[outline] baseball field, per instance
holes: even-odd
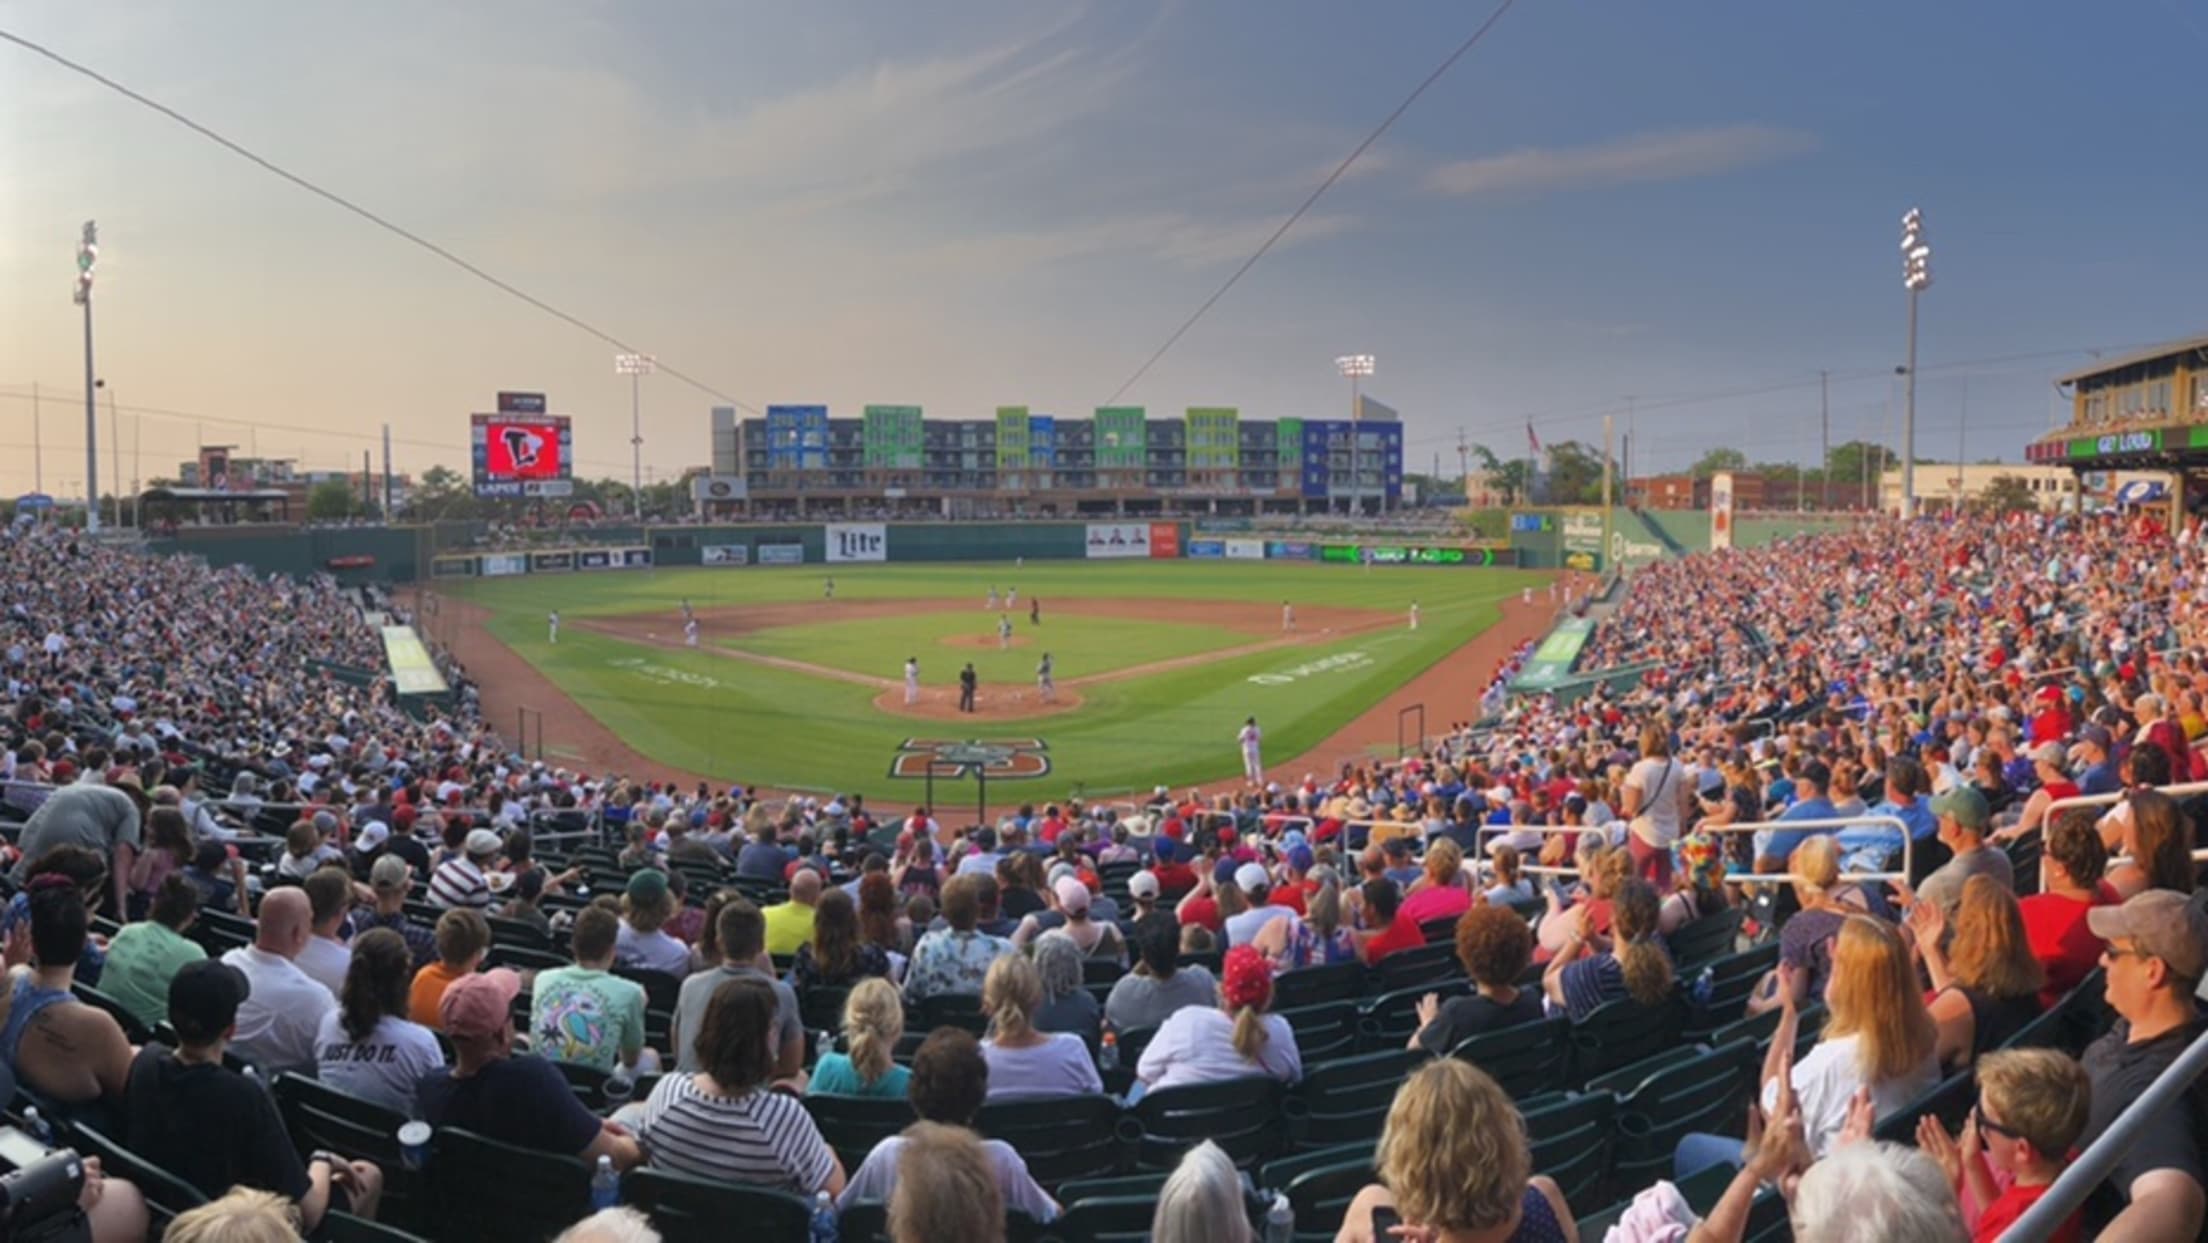
[[[659,772],[805,791],[845,790],[894,804],[920,801],[923,783],[907,779],[932,741],[1009,743],[1024,757],[997,767],[992,804],[1227,780],[1241,771],[1235,734],[1253,714],[1263,730],[1266,765],[1395,754],[1395,708],[1424,703],[1429,730],[1476,715],[1476,689],[1509,645],[1547,619],[1546,573],[1491,568],[1326,565],[1182,560],[660,569],[642,572],[529,576],[445,584],[428,628],[454,646],[483,690],[487,716],[504,731],[528,713],[543,713],[546,760],[621,772],[630,761]],[[976,674],[975,712],[959,710],[959,672],[970,662]],[[1053,667],[1053,694],[1046,700],[1036,673],[1046,653]],[[938,802],[971,802],[973,782],[938,796]],[[906,690],[906,660],[919,662],[919,693]],[[697,619],[697,645],[685,640],[684,602]],[[1520,604],[1522,590],[1542,586],[1535,606]],[[555,609],[562,620],[554,643],[548,618]]]

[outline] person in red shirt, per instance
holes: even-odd
[[[1363,950],[1367,963],[1376,965],[1390,953],[1422,947],[1425,943],[1423,931],[1414,920],[1396,918],[1401,902],[1399,891],[1393,881],[1383,878],[1367,882],[1363,887],[1361,907],[1366,926],[1361,936]]]
[[[2099,887],[2109,853],[2096,827],[2096,808],[2081,807],[2062,812],[2044,835],[2044,891],[2022,899],[2019,904],[2030,949],[2045,971],[2039,1004],[2048,1009],[2096,967],[2105,943],[2087,927],[2087,912],[2106,901]]]
[[[1176,914],[1182,925],[1201,925],[1216,934],[1224,934],[1224,918],[1213,886],[1216,882],[1231,878],[1237,865],[1231,858],[1220,858],[1211,872],[1198,872],[1198,885],[1177,905]]]
[[[1167,900],[1175,900],[1193,890],[1197,884],[1196,872],[1186,863],[1179,861],[1179,845],[1171,839],[1160,838],[1153,845],[1155,863],[1151,871],[1157,882],[1161,897]]]
[[[2068,1163],[2069,1155],[2089,1123],[2091,1083],[2085,1070],[2066,1053],[2049,1049],[2017,1049],[1987,1053],[1974,1066],[1980,1095],[1958,1142],[1935,1116],[1928,1115],[1918,1123],[1918,1148],[1939,1164],[1963,1202],[1965,1221],[1974,1243],[1994,1243],[2051,1187]],[[2047,1238],[2053,1243],[2078,1243],[2082,1230],[2081,1209],[2063,1220]]]
[[[1307,914],[1307,899],[1318,891],[1319,886],[1308,879],[1307,874],[1313,865],[1314,857],[1311,847],[1299,841],[1289,846],[1283,855],[1288,874],[1271,893],[1268,904],[1288,908],[1300,916]]]
[[[1065,830],[1067,826],[1057,805],[1048,805],[1037,829],[1037,837],[1045,844],[1055,846],[1059,837]]]

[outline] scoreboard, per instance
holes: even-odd
[[[478,414],[472,416],[471,448],[475,494],[481,498],[518,498],[565,497],[572,494],[572,431],[567,416],[526,413]]]

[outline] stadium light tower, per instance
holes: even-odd
[[[1902,448],[1900,517],[1905,520],[1913,519],[1916,511],[1914,476],[1915,393],[1917,373],[1917,335],[1919,294],[1932,284],[1929,247],[1921,211],[1912,207],[1902,217],[1900,247],[1903,260],[1904,285],[1909,294],[1907,351]]]
[[[1361,415],[1360,383],[1363,378],[1369,377],[1375,373],[1375,356],[1370,354],[1356,354],[1337,357],[1335,362],[1340,373],[1349,379],[1351,390],[1352,433],[1350,459],[1352,513],[1361,512],[1362,487],[1359,446]]]
[[[654,356],[635,353],[621,353],[614,357],[616,373],[630,376],[632,383],[632,515],[641,521],[641,499],[642,487],[640,409],[640,381],[642,376],[653,372],[657,366]]]
[[[83,310],[85,381],[84,388],[86,433],[87,531],[95,534],[101,527],[97,499],[97,450],[92,301],[92,292],[98,251],[96,222],[89,220],[84,223],[76,257],[78,270],[73,299]]]

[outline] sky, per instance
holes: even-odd
[[[2208,47],[2208,4],[2195,0],[1985,6],[1520,0],[1159,362],[1128,387],[1143,362],[1494,7],[1488,0],[1347,6],[1306,0],[758,3],[724,1],[170,5],[0,0],[0,26],[103,73],[663,361],[640,386],[645,462],[658,478],[707,461],[711,405],[919,403],[931,417],[983,417],[1001,403],[1077,417],[1102,404],[1238,406],[1245,418],[1341,417],[1349,402],[1336,355],[1375,354],[1367,392],[1402,412],[1409,469],[1455,471],[1459,436],[1511,457],[1539,439],[1600,441],[1605,414],[1636,432],[1635,471],[1677,469],[1721,445],[1763,462],[1817,459],[1823,370],[1831,438],[1896,441],[1907,306],[1896,243],[1902,210],[1924,210],[1936,281],[1920,303],[1918,455],[2010,459],[2063,414],[2050,380],[2093,356],[2203,331],[2197,68]],[[18,47],[0,42],[0,489],[82,490],[84,329],[69,294],[80,222],[99,220],[95,363],[121,418],[101,428],[102,476],[165,477],[202,442],[355,469],[389,424],[399,470],[466,464],[467,417],[505,388],[542,391],[576,423],[578,474],[627,478],[630,391],[604,341],[512,298],[126,98]]]

